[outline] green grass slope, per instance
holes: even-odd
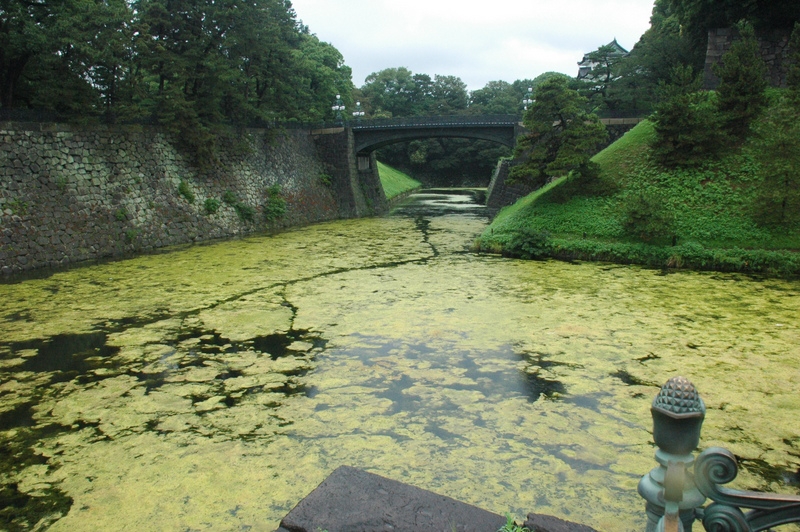
[[[417,181],[400,171],[378,161],[378,169],[380,178],[386,197],[390,200],[399,195],[421,187],[421,183]]]
[[[753,141],[697,168],[668,170],[655,163],[650,156],[650,143],[655,134],[652,122],[642,122],[618,141],[593,158],[601,167],[599,179],[591,184],[572,177],[563,177],[502,210],[476,243],[476,249],[526,258],[554,257],[564,259],[597,260],[648,265],[654,267],[678,267],[730,271],[764,272],[785,275],[800,275],[800,228],[799,224],[768,227],[757,224],[754,216],[765,180],[758,158],[758,144]],[[658,211],[667,229],[640,234],[630,228],[631,205],[641,205],[649,197],[649,209]]]

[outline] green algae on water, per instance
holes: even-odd
[[[355,466],[502,513],[545,512],[605,530],[640,530],[645,520],[644,503],[635,492],[638,480],[654,466],[649,406],[660,385],[675,374],[687,375],[697,386],[709,409],[700,446],[723,445],[744,459],[737,487],[797,494],[800,394],[800,283],[695,273],[670,274],[622,266],[517,261],[465,253],[471,241],[487,225],[484,216],[440,213],[345,221],[60,272],[45,278],[0,286],[0,297],[6,303],[0,322],[0,441],[4,450],[0,475],[7,527],[23,530],[37,525],[51,530],[144,529],[274,529],[283,515],[339,465]]]

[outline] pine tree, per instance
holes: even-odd
[[[576,171],[586,177],[594,176],[594,169],[590,159],[599,144],[606,139],[607,132],[597,116],[586,111],[587,99],[568,87],[568,80],[564,75],[548,79],[535,90],[533,106],[524,114],[523,123],[530,132],[519,139],[515,154],[523,159],[522,163],[513,168],[511,174],[512,181],[517,180],[525,181],[534,186],[541,185],[549,177],[557,177]]]
[[[788,94],[789,98],[798,106],[800,106],[800,22],[797,22],[791,35],[789,46],[789,69],[787,78]]]
[[[751,123],[766,106],[767,68],[760,54],[760,48],[752,25],[740,22],[737,26],[741,38],[733,43],[719,64],[715,65],[714,71],[721,80],[717,89],[718,97],[718,109],[723,119],[723,126],[733,139],[741,140],[746,137]]]

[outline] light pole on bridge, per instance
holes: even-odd
[[[523,100],[522,101],[524,107],[524,111],[527,111],[529,106],[533,104],[534,100],[533,99],[532,87],[529,87],[527,92]]]
[[[341,99],[341,95],[337,94],[335,103],[332,107],[332,109],[335,113],[335,123],[338,125],[343,125],[343,118],[342,113],[346,108],[344,104]]]
[[[357,103],[356,101],[356,109],[352,114],[359,124],[361,123],[361,120],[365,113],[361,108],[361,104],[359,100]]]

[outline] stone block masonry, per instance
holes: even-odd
[[[356,209],[342,208],[357,203],[349,182],[325,182],[329,166],[322,160],[325,154],[308,131],[245,130],[238,139],[221,146],[219,164],[203,172],[191,165],[165,134],[156,128],[126,127],[81,127],[61,125],[0,123],[0,270],[5,275],[45,267],[58,267],[78,262],[133,254],[173,245],[241,235],[357,215]],[[277,187],[287,209],[278,220],[267,221],[264,213],[271,187]]]
[[[775,30],[775,31],[759,34],[758,38],[761,55],[768,69],[768,81],[772,87],[786,87],[789,68],[789,48],[790,32],[786,31]],[[739,38],[739,34],[737,28],[720,28],[709,30],[704,75],[704,89],[715,90],[720,80],[713,71],[714,65],[721,61],[722,56],[729,50],[733,42]]]

